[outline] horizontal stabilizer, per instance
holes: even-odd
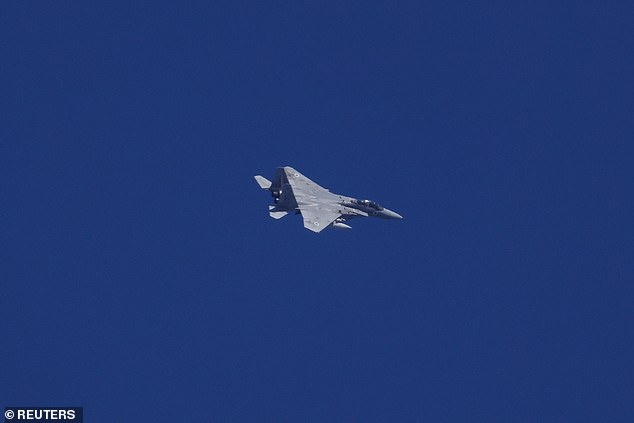
[[[271,217],[275,219],[279,219],[287,215],[289,213],[286,211],[280,211],[275,208],[275,206],[269,206],[269,213]]]
[[[260,175],[253,176],[257,182],[262,189],[266,189],[268,190],[271,186],[271,181],[270,181],[262,176]]]

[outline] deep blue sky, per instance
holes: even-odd
[[[634,5],[630,2],[459,2],[440,0],[427,2],[151,2],[10,2],[0,9],[0,214],[1,218],[0,295],[0,405],[82,405],[88,421],[455,422],[634,422],[634,199]],[[281,165],[290,165],[336,192],[375,200],[405,216],[402,221],[353,220],[351,231],[308,232],[295,215],[276,222],[267,216],[268,195],[257,188],[253,174],[269,176]]]

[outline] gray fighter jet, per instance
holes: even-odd
[[[377,217],[387,219],[401,219],[402,216],[369,200],[361,200],[333,193],[314,182],[291,167],[278,167],[272,182],[260,175],[254,177],[261,188],[269,191],[274,199],[274,205],[269,206],[269,213],[272,218],[279,219],[290,213],[302,215],[305,228],[317,233],[329,226],[347,229],[352,228],[344,222],[356,217]]]

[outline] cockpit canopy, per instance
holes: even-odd
[[[356,200],[356,203],[360,205],[365,207],[374,209],[378,211],[380,211],[384,209],[380,205],[373,201],[367,200]]]

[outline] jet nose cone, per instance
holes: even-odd
[[[402,219],[402,216],[399,214],[395,212],[388,209],[384,209],[384,213],[387,218],[394,219]]]

